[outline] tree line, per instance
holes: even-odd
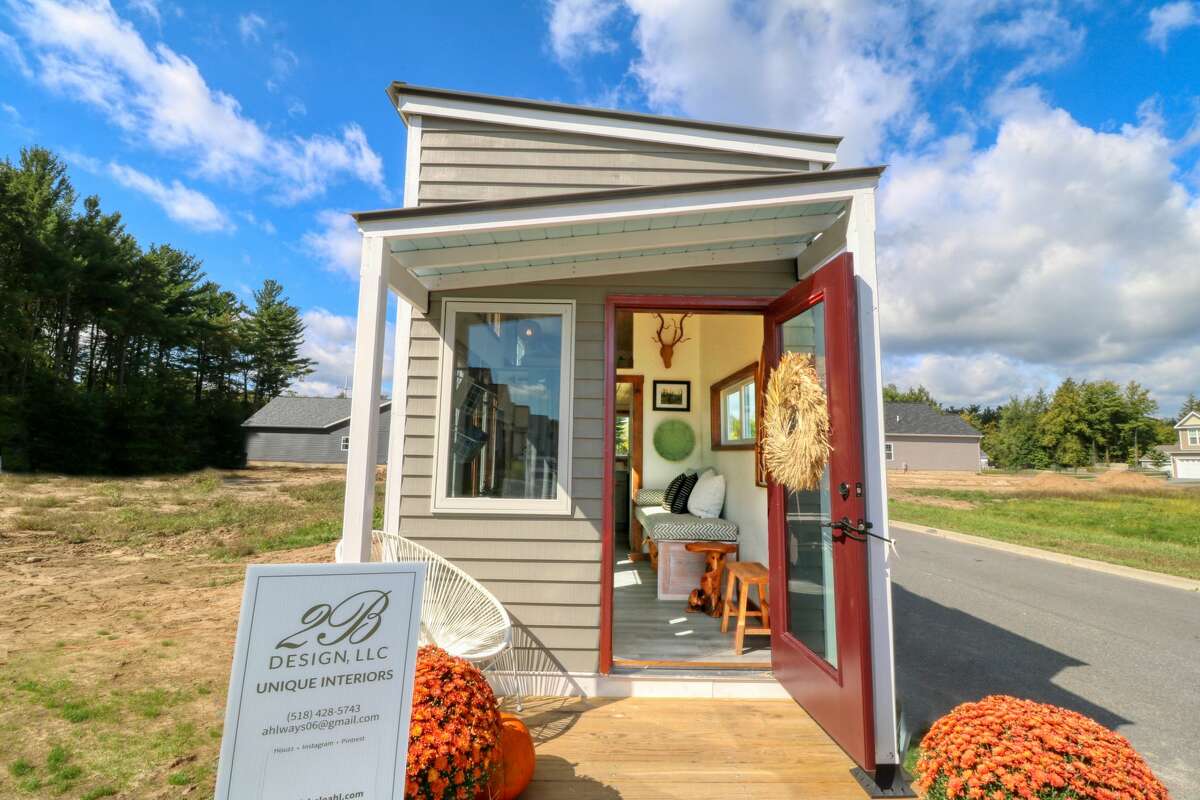
[[[942,406],[923,385],[902,390],[890,383],[883,391],[885,401],[926,403],[942,411],[960,415],[984,435],[980,445],[992,465],[1004,469],[1078,468],[1100,463],[1127,462],[1133,464],[1139,457],[1149,454],[1154,461],[1166,460],[1154,447],[1176,441],[1174,422],[1194,410],[1200,411],[1200,399],[1191,393],[1175,419],[1157,419],[1158,405],[1147,389],[1134,380],[1123,386],[1109,380],[1079,381],[1067,378],[1049,395],[1043,390],[1027,396],[1014,396],[1005,404],[993,407],[975,404],[963,407]]]
[[[119,213],[106,213],[95,195],[79,200],[64,162],[45,148],[26,148],[16,164],[7,159],[0,163],[0,450],[4,469],[123,474],[238,466],[245,462],[241,421],[292,382],[311,373],[314,363],[300,355],[304,328],[298,309],[289,303],[280,284],[268,279],[253,295],[252,306],[207,278],[197,257],[164,243],[144,249],[125,229]]]

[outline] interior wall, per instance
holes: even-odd
[[[676,345],[670,369],[664,367],[657,342],[653,338],[659,323],[655,314],[635,313],[633,321],[633,368],[617,370],[622,374],[640,374],[644,376],[643,403],[643,487],[651,489],[664,489],[671,479],[687,468],[698,468],[703,465],[702,434],[702,415],[707,409],[700,407],[699,384],[700,345],[698,317],[691,317],[684,324],[685,336],[691,339]],[[670,419],[677,419],[690,423],[696,435],[698,445],[686,459],[676,462],[670,462],[660,456],[653,447],[653,433],[660,423]],[[691,380],[691,411],[653,411],[653,384],[655,380]],[[664,315],[669,322],[678,319],[679,314]]]
[[[744,561],[756,561],[768,565],[767,524],[767,496],[765,487],[755,486],[754,450],[712,450],[711,442],[710,386],[760,358],[763,338],[763,320],[759,315],[711,315],[701,318],[700,341],[704,356],[699,365],[699,383],[702,387],[702,421],[701,428],[702,460],[726,476],[726,498],[723,516],[739,525],[739,558]]]
[[[671,479],[686,468],[701,469],[711,466],[726,477],[726,499],[722,516],[739,524],[740,558],[768,564],[766,488],[755,486],[754,455],[752,450],[712,450],[711,442],[710,386],[759,358],[762,345],[763,327],[762,316],[709,314],[690,317],[685,323],[685,334],[690,339],[676,346],[670,370],[663,366],[658,344],[652,338],[657,329],[658,319],[654,314],[636,313],[633,322],[634,367],[617,371],[644,375],[643,416],[644,424],[643,471],[645,488],[664,488]],[[681,419],[692,425],[697,438],[697,446],[688,458],[679,462],[668,462],[655,452],[652,441],[654,428],[666,419]],[[685,412],[653,411],[653,380],[687,380],[691,382],[691,411]],[[674,313],[668,319],[678,319]]]

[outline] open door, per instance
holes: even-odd
[[[774,673],[786,689],[865,771],[875,770],[867,551],[866,535],[831,526],[842,519],[859,526],[864,517],[863,474],[856,297],[851,254],[842,254],[772,303],[765,312],[764,353],[768,377],[785,351],[812,354],[826,389],[830,411],[833,454],[818,490],[797,492],[784,488],[767,476],[772,658]]]

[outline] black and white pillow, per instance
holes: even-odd
[[[676,497],[684,481],[688,477],[686,473],[681,473],[670,482],[664,492],[662,506],[664,510],[671,511]]]
[[[680,485],[678,491],[672,499],[670,507],[671,514],[684,514],[688,513],[688,501],[693,490],[699,479],[699,475],[694,473],[684,475],[684,480]]]

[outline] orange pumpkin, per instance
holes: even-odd
[[[500,762],[491,782],[491,792],[492,800],[516,800],[532,780],[536,758],[531,735],[526,725],[517,716],[507,713],[501,713]]]

